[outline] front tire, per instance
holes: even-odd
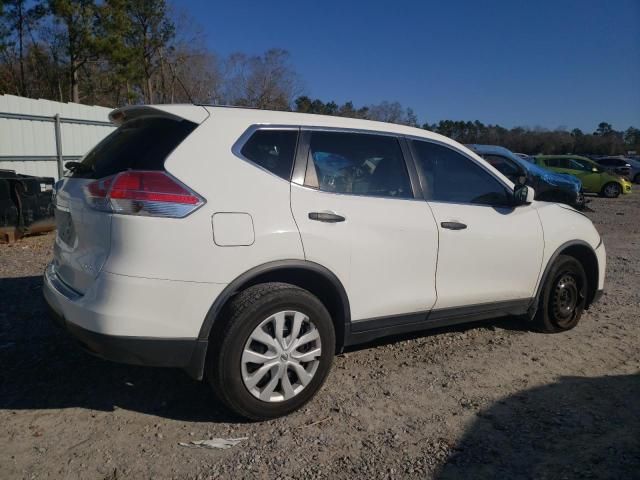
[[[330,370],[335,352],[335,333],[330,315],[320,300],[309,292],[293,285],[282,283],[266,283],[250,287],[236,296],[224,311],[223,327],[215,331],[214,346],[207,360],[207,376],[215,392],[225,405],[238,414],[252,420],[265,420],[286,415],[298,409],[308,402],[322,386]]]
[[[610,182],[605,184],[601,192],[604,197],[609,198],[617,198],[621,193],[621,187],[619,183],[614,182]]]
[[[534,321],[538,329],[546,333],[555,333],[570,330],[578,324],[586,304],[587,288],[587,278],[581,263],[573,257],[565,255],[560,255],[553,265],[545,281]]]
[[[576,198],[574,204],[573,203],[574,208],[578,209],[579,210],[583,210],[586,206],[586,199],[583,192],[581,190],[576,196]]]

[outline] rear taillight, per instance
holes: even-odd
[[[85,198],[91,207],[98,210],[121,214],[179,218],[186,216],[204,203],[204,199],[174,178],[165,172],[153,171],[137,171],[133,170],[124,172],[92,182],[84,187]]]

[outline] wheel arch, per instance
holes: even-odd
[[[329,312],[334,324],[336,336],[336,351],[341,351],[344,345],[345,333],[350,320],[350,307],[345,288],[336,275],[325,267],[314,262],[303,260],[280,260],[266,263],[251,269],[239,276],[228,285],[216,299],[209,310],[198,335],[198,341],[207,341],[225,306],[235,295],[249,287],[260,283],[275,282],[289,283],[309,291],[320,299]]]
[[[555,262],[560,255],[567,255],[576,258],[582,265],[587,276],[588,287],[587,291],[586,308],[592,303],[597,293],[599,278],[598,260],[594,248],[586,242],[581,240],[573,240],[564,243],[558,247],[548,261],[546,265],[537,287],[536,293],[529,311],[530,318],[534,317],[538,307],[541,294],[550,272]]]

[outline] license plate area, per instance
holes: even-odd
[[[72,219],[70,212],[55,208],[55,216],[58,238],[67,245],[72,246],[75,240],[75,231]]]

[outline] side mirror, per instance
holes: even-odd
[[[530,187],[521,184],[517,184],[514,188],[513,195],[515,205],[518,206],[532,203],[534,199],[535,194],[534,190]]]

